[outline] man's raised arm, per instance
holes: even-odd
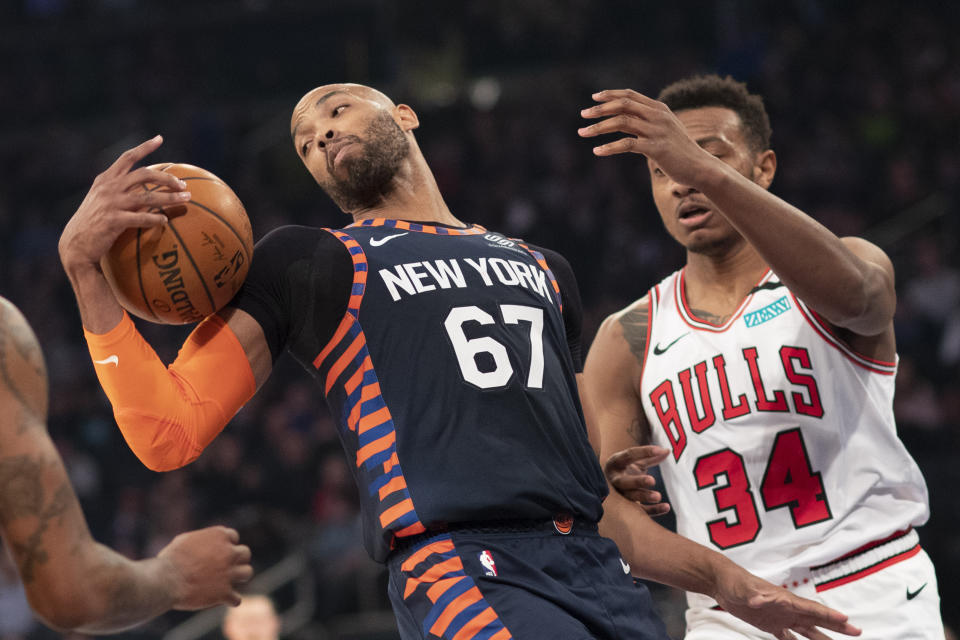
[[[161,145],[162,139],[158,136],[127,151],[95,179],[86,197],[65,227],[59,242],[60,259],[74,289],[91,357],[101,384],[113,407],[115,418],[129,446],[143,463],[153,470],[168,470],[184,466],[199,455],[268,376],[273,364],[261,327],[250,315],[234,308],[205,319],[189,337],[175,362],[167,367],[140,334],[119,303],[99,267],[100,260],[126,228],[162,225],[167,216],[154,212],[189,199],[185,183],[171,174],[135,165]],[[169,190],[133,188],[148,183],[160,185]]]

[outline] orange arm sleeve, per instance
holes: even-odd
[[[167,367],[143,338],[125,312],[122,321],[106,334],[84,333],[100,384],[111,402],[116,420],[129,447],[148,468],[157,471],[166,471],[182,467],[194,460],[256,391],[254,376],[245,352],[237,337],[219,316],[210,316],[196,327],[182,347],[174,363]]]

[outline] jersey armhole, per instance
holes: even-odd
[[[313,366],[319,371],[324,362],[337,345],[341,343],[347,336],[352,326],[359,321],[359,309],[365,292],[368,270],[368,264],[362,246],[350,235],[342,231],[322,228],[342,243],[347,250],[353,263],[353,280],[346,309],[333,334],[312,362]],[[328,380],[324,391],[329,392],[332,381]]]
[[[794,300],[801,314],[814,331],[828,344],[839,351],[848,359],[856,365],[870,372],[891,376],[896,373],[897,366],[896,362],[889,362],[876,360],[855,351],[841,339],[837,336],[832,327],[818,314],[803,303],[796,295],[791,292],[791,296]]]
[[[648,318],[646,330],[646,336],[644,344],[644,350],[643,359],[638,380],[638,389],[642,387],[643,376],[650,351],[650,341],[652,334],[652,328],[654,320],[654,316],[659,303],[659,284],[648,290],[648,300],[647,304],[648,312]]]

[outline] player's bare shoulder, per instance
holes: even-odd
[[[0,297],[0,400],[5,414],[18,416],[18,432],[26,428],[28,417],[33,421],[45,422],[47,412],[47,377],[42,353],[36,337],[23,315],[16,306],[5,298]]]
[[[649,320],[649,294],[607,317],[601,325],[594,343],[595,347],[612,347],[621,353],[627,353],[623,348],[625,342],[635,363],[642,367],[646,355]]]

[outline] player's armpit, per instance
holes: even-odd
[[[240,342],[221,317],[212,316],[201,322],[188,338],[173,365],[166,367],[136,329],[130,318],[125,313],[122,322],[106,334],[85,333],[98,378],[113,407],[116,420],[130,448],[147,467],[158,471],[173,470],[193,461],[255,392],[256,384],[250,362]]]

